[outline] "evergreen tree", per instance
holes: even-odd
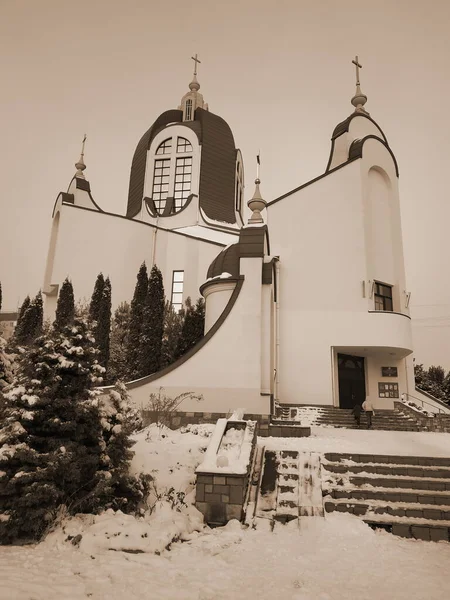
[[[115,311],[110,338],[110,356],[107,369],[107,375],[106,380],[110,383],[115,383],[116,381],[124,379],[127,373],[127,360],[126,353],[130,323],[130,305],[126,302],[122,302]]]
[[[91,299],[89,309],[89,317],[91,321],[98,321],[99,314],[100,310],[100,306],[102,298],[105,282],[103,274],[100,272],[96,280],[93,293]]]
[[[16,324],[16,330],[21,326],[21,322],[26,311],[30,304],[30,299],[29,295],[27,295],[22,304],[19,310],[18,318]]]
[[[186,313],[180,338],[177,347],[177,358],[181,357],[201,340],[204,334],[205,312],[205,306],[203,298],[198,299],[194,307],[189,296],[185,303],[186,309]]]
[[[29,302],[28,307],[26,308],[20,321],[15,328],[14,341],[18,344],[29,345],[41,334],[43,327],[43,304],[41,291],[39,291],[35,298]]]
[[[102,402],[100,406],[103,428],[103,437],[105,444],[105,453],[107,457],[108,469],[111,477],[102,488],[94,501],[98,503],[97,509],[111,508],[128,512],[137,510],[139,503],[149,491],[149,483],[151,479],[149,475],[136,478],[129,475],[129,465],[133,455],[131,448],[135,442],[130,439],[131,433],[142,428],[142,422],[138,410],[132,406],[130,398],[125,385],[119,380],[107,397]]]
[[[62,285],[59,295],[57,305],[55,319],[53,325],[55,329],[60,330],[73,321],[75,314],[75,307],[73,287],[71,283],[67,277]]]
[[[105,281],[99,307],[98,317],[93,331],[99,353],[98,361],[106,369],[108,364],[110,349],[111,312],[111,284],[108,276]]]
[[[73,325],[67,326],[63,331],[40,337],[21,363],[19,375],[13,388],[6,395],[6,417],[0,431],[0,438],[3,443],[2,468],[4,474],[0,491],[0,541],[6,543],[19,539],[39,539],[54,518],[57,507],[64,503],[72,513],[81,511],[89,504],[85,501],[106,477],[101,471],[104,466],[102,431],[96,395],[91,389],[97,382],[102,369],[97,363],[93,339],[83,322],[74,321]]]
[[[165,301],[163,281],[161,272],[155,264],[152,268],[148,284],[148,290],[143,312],[141,330],[139,340],[139,351],[138,355],[139,377],[143,377],[156,372],[161,368],[161,358],[162,342],[164,326],[164,313]]]
[[[185,310],[183,309],[177,312],[170,301],[166,301],[165,305],[164,324],[164,330],[162,346],[161,363],[161,369],[173,363],[176,360],[178,343],[181,333],[185,316]]]
[[[129,333],[127,343],[127,378],[130,380],[140,377],[140,373],[138,361],[140,337],[143,315],[144,307],[147,295],[148,287],[148,275],[145,261],[141,266],[137,276],[137,282],[135,288],[134,295],[131,304]]]
[[[8,384],[12,383],[14,373],[15,365],[14,361],[16,355],[8,353],[6,340],[0,336],[0,399],[1,397],[1,392],[5,389]],[[0,424],[1,422],[1,414],[0,416]]]

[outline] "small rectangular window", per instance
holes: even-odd
[[[375,310],[380,311],[393,311],[392,286],[387,285],[375,282],[374,295],[374,302]]]
[[[183,304],[183,298],[184,276],[184,271],[173,271],[172,282],[172,289],[171,300],[174,310],[178,312],[182,308]]]

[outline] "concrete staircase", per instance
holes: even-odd
[[[334,454],[326,454],[322,460],[322,490],[326,512],[338,511],[351,513],[358,516],[374,528],[381,528],[403,537],[436,541],[450,541],[450,458],[434,458],[376,455]]]
[[[273,530],[276,523],[286,523],[296,520],[299,526],[299,517],[324,516],[320,467],[320,457],[318,453],[302,452],[291,450],[267,451],[263,449],[261,455],[261,468],[257,467],[256,471],[259,482],[252,481],[252,485],[257,485],[259,489],[250,492],[250,510],[247,511],[246,522],[256,528],[267,526]]]
[[[280,405],[276,419],[280,422],[289,422],[304,425],[319,426],[340,427],[356,429],[358,428],[350,409],[344,409],[322,405]],[[403,431],[419,431],[424,429],[416,418],[398,409],[393,410],[376,410],[375,415],[372,420],[372,428],[378,430]],[[364,411],[361,415],[361,423],[360,428],[364,429],[367,428],[367,419]]]

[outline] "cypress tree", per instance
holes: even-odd
[[[62,285],[59,295],[57,305],[55,319],[53,325],[56,330],[60,330],[73,321],[75,314],[75,306],[73,288],[72,284],[67,277]]]
[[[164,327],[164,316],[165,300],[162,273],[155,264],[152,268],[148,284],[148,290],[143,312],[142,325],[139,340],[139,352],[138,356],[139,376],[142,377],[157,372],[161,367],[161,358],[162,342]]]
[[[122,302],[115,311],[110,338],[110,356],[108,364],[107,375],[106,380],[110,383],[114,383],[122,379],[126,376],[127,370],[126,353],[127,349],[130,321],[130,305],[126,302]]]
[[[177,348],[183,325],[185,314],[184,308],[177,312],[170,301],[166,301],[165,307],[164,324],[164,330],[162,347],[161,368],[164,368],[174,362],[177,356]]]
[[[139,270],[133,298],[131,303],[130,318],[130,325],[127,343],[127,375],[128,379],[133,379],[139,377],[140,372],[138,362],[140,333],[142,324],[143,312],[148,290],[148,275],[146,266],[144,261]]]
[[[18,318],[16,324],[16,331],[20,326],[21,322],[26,311],[30,304],[30,299],[29,295],[27,295],[22,304],[19,310]]]
[[[98,321],[99,314],[103,291],[104,290],[105,282],[103,274],[100,272],[96,280],[93,293],[91,299],[89,309],[89,317],[91,321]]]
[[[177,358],[182,356],[200,341],[204,334],[205,312],[205,306],[203,298],[198,299],[195,306],[193,306],[190,298],[188,297],[185,303],[186,307],[186,314],[183,325],[177,348]]]
[[[41,291],[39,291],[35,298],[30,302],[16,328],[14,337],[16,342],[19,344],[31,344],[37,336],[41,334],[43,326],[43,304]]]
[[[93,331],[99,353],[98,361],[106,370],[108,362],[110,351],[111,310],[111,285],[109,277],[108,276],[104,282],[104,284],[102,295],[100,302],[98,315],[95,326]]]

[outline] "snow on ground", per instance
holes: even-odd
[[[442,457],[450,456],[450,433],[367,430],[356,430],[341,428],[311,427],[311,437],[297,438],[259,438],[259,442],[268,449],[293,449],[302,451],[367,454]]]
[[[170,498],[160,499],[165,491],[184,492],[191,501],[195,467],[201,460],[213,426],[191,426],[187,433],[172,432],[151,427],[138,435],[133,470],[151,472],[155,478],[156,494],[160,498],[151,514],[139,519],[110,511],[99,516],[79,517],[66,522],[38,546],[0,547],[0,600],[79,600],[89,598],[96,600],[245,600],[282,598],[286,600],[386,600],[439,600],[447,598],[450,581],[450,544],[423,542],[398,538],[384,532],[374,532],[360,520],[350,515],[333,513],[325,518],[304,517],[300,527],[276,525],[275,531],[244,529],[236,520],[218,529],[202,528],[197,510],[179,505],[180,511],[169,510]],[[411,454],[450,455],[449,434],[338,430],[316,428],[312,438],[290,439],[259,439],[267,445],[322,451],[402,453],[409,448]],[[83,535],[76,546],[68,538],[79,534]],[[187,541],[168,544],[174,536]]]

